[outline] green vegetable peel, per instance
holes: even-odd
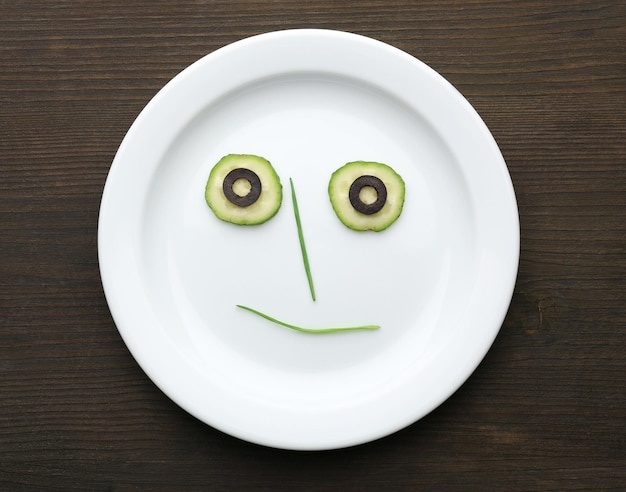
[[[249,311],[271,322],[301,332],[318,334],[336,332],[362,330],[375,330],[381,327],[378,325],[365,325],[346,327],[311,328],[306,328],[283,322],[266,314],[252,308],[238,304],[237,307],[241,309]]]
[[[291,177],[289,180],[290,181],[292,200],[297,228],[302,257],[306,274],[311,295],[313,301],[316,300],[315,290],[308,258],[302,227],[299,211],[295,190]]]

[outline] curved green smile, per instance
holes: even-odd
[[[279,320],[259,311],[249,307],[241,305],[237,305],[237,307],[249,311],[269,321],[294,330],[307,333],[325,333],[346,331],[365,330],[375,330],[381,327],[378,325],[365,325],[345,327],[310,328],[303,327],[287,323]]]

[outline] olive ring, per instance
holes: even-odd
[[[384,207],[387,197],[387,190],[385,185],[381,179],[375,176],[369,175],[362,175],[353,182],[349,190],[349,199],[354,209],[363,214],[370,215],[377,213]],[[365,187],[372,187],[375,191],[377,195],[377,199],[371,203],[364,203],[359,196],[361,190]]]
[[[223,180],[223,186],[222,186],[225,197],[233,204],[242,207],[246,207],[251,205],[257,201],[261,194],[262,188],[260,179],[256,173],[249,169],[243,168],[237,168],[230,171]],[[233,189],[234,183],[240,179],[245,179],[250,185],[250,190],[246,195],[242,196],[238,195]]]

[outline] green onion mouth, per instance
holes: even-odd
[[[376,330],[381,327],[378,325],[365,325],[341,327],[311,328],[302,327],[281,321],[257,310],[247,306],[236,304],[237,307],[255,314],[271,322],[300,332],[321,334],[322,333],[341,332],[345,331],[368,330]]]

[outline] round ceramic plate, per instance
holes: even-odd
[[[467,379],[485,355],[498,332],[510,302],[517,271],[519,248],[519,229],[516,200],[506,165],[488,129],[467,101],[436,72],[403,51],[363,36],[325,30],[292,30],[265,34],[236,42],[199,60],[170,81],[143,110],[128,132],[114,160],[104,190],[99,221],[99,259],[105,293],[116,324],[128,348],[149,377],[178,405],[205,423],[244,440],[285,449],[316,450],[350,446],[380,438],[413,423],[442,403]],[[230,153],[259,155],[271,161],[284,187],[282,207],[270,221],[258,226],[238,226],[219,220],[205,203],[204,192],[208,174],[221,157]],[[355,232],[338,220],[329,201],[328,184],[332,173],[347,162],[359,160],[385,162],[404,178],[407,194],[400,218],[383,232]],[[297,332],[238,308],[238,304],[249,306],[282,321],[310,328],[376,324],[380,329],[318,334]],[[311,298],[303,264],[288,179],[294,182],[317,300]]]

